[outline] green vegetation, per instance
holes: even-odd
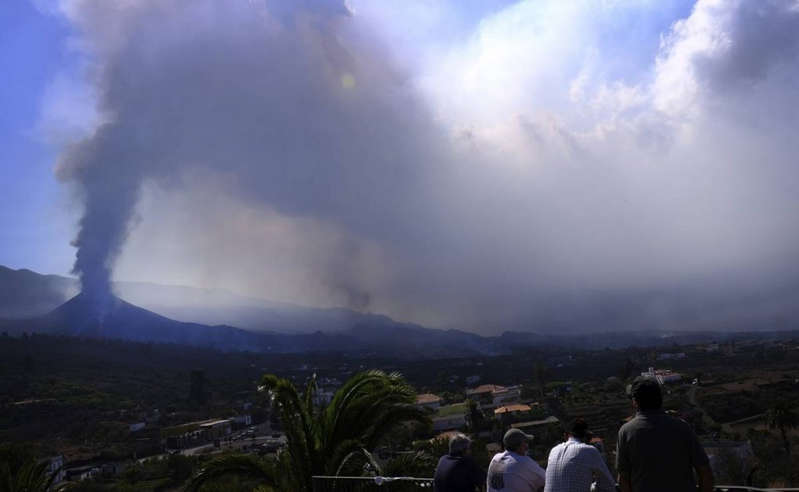
[[[799,352],[796,341],[784,343],[755,340],[737,345],[731,353],[708,351],[702,346],[684,346],[685,360],[658,361],[658,349],[588,350],[537,348],[506,355],[452,359],[396,359],[323,353],[287,355],[219,352],[176,346],[35,335],[26,337],[0,337],[0,442],[29,443],[30,454],[39,458],[62,454],[68,467],[107,464],[113,467],[77,484],[77,490],[94,491],[127,490],[180,490],[202,471],[206,480],[197,486],[203,491],[248,491],[273,483],[275,490],[303,490],[309,483],[293,484],[305,475],[298,462],[313,463],[313,473],[371,474],[432,476],[438,457],[446,452],[447,441],[429,441],[434,434],[430,422],[393,426],[378,440],[364,438],[377,421],[348,415],[343,421],[352,434],[330,438],[330,406],[309,408],[306,397],[316,391],[312,376],[315,372],[325,390],[348,388],[350,378],[369,367],[402,372],[407,384],[443,397],[446,404],[437,415],[465,413],[477,463],[485,468],[490,457],[485,445],[495,448],[511,419],[498,419],[465,400],[465,390],[478,384],[522,385],[522,402],[534,404],[532,414],[521,420],[536,420],[555,414],[565,426],[574,416],[586,417],[595,435],[603,439],[608,462],[612,465],[617,429],[631,411],[622,375],[631,377],[650,366],[672,369],[687,376],[683,383],[666,385],[665,407],[693,425],[703,440],[726,439],[750,442],[756,459],[745,468],[731,456],[720,456],[719,476],[735,483],[777,487],[799,482],[798,435],[785,412],[775,413],[775,404],[782,399],[795,404],[799,399]],[[164,438],[187,430],[186,423],[232,416],[249,413],[261,434],[284,431],[293,435],[288,451],[275,452],[248,438],[208,449],[208,454],[185,456],[164,454]],[[537,431],[532,456],[543,464],[550,446],[562,438],[560,425]],[[256,391],[263,373],[277,374],[265,380],[265,392]],[[129,425],[146,421],[146,428],[132,433]],[[242,448],[247,458],[230,454],[230,446]],[[702,381],[698,386],[689,383],[698,374]],[[11,463],[7,470],[20,470],[20,463]],[[546,379],[535,375],[544,366]],[[341,451],[331,447],[333,442],[343,444]]]
[[[745,385],[741,391],[731,391],[714,389],[700,399],[702,407],[707,411],[714,420],[720,423],[727,423],[755,415],[767,413],[776,403],[786,400],[799,401],[799,385],[785,382],[756,385]]]
[[[271,395],[288,439],[288,449],[281,459],[279,469],[273,464],[259,459],[240,457],[228,457],[213,461],[201,471],[189,488],[196,491],[205,483],[229,474],[257,477],[268,487],[276,487],[282,490],[312,491],[312,475],[338,475],[345,471],[350,473],[363,468],[364,461],[373,462],[370,452],[394,429],[407,421],[426,422],[426,413],[414,406],[415,392],[399,374],[373,370],[357,374],[338,389],[329,405],[319,409],[313,402],[316,391],[316,376],[311,377],[302,396],[291,381],[272,375],[264,375],[261,381],[261,389]]]
[[[779,400],[770,408],[766,414],[766,421],[769,428],[779,430],[783,441],[786,454],[791,455],[791,443],[787,434],[788,431],[799,427],[799,417],[788,400]]]
[[[463,402],[454,404],[442,406],[437,409],[436,416],[440,417],[444,417],[459,414],[463,414],[468,413],[469,410],[467,402]]]
[[[285,476],[280,472],[281,468],[274,460],[258,458],[254,456],[237,454],[224,456],[215,459],[203,467],[200,472],[189,484],[186,489],[188,492],[205,491],[215,486],[219,486],[222,481],[231,477],[244,478],[258,484],[260,488],[267,491],[280,490],[278,484],[286,482]]]
[[[779,430],[782,440],[786,455],[787,465],[786,475],[788,479],[788,486],[792,485],[793,481],[793,471],[792,448],[791,441],[788,436],[788,431],[795,429],[799,426],[799,416],[791,404],[788,400],[778,400],[766,413],[766,422],[769,429]]]
[[[0,450],[0,492],[45,492],[50,491],[57,473],[48,473],[48,462],[38,462],[36,457],[28,447],[17,445],[4,445]]]

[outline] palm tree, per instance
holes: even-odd
[[[12,465],[9,461],[3,460],[0,464],[0,492],[45,492],[51,490],[58,472],[48,473],[48,462],[37,462],[37,460],[30,458],[17,467]]]
[[[280,490],[278,481],[279,476],[277,464],[255,456],[249,455],[234,454],[221,457],[209,462],[202,470],[189,484],[186,489],[187,492],[196,492],[205,484],[227,475],[234,475],[259,481],[265,490]]]
[[[373,460],[370,453],[392,429],[407,421],[424,422],[428,420],[426,413],[414,405],[416,391],[398,374],[372,370],[355,375],[337,390],[329,405],[321,409],[313,404],[316,391],[316,376],[312,376],[302,396],[291,381],[272,375],[264,375],[259,390],[268,392],[285,430],[288,446],[279,466],[269,465],[258,459],[227,458],[227,462],[216,461],[206,466],[190,485],[190,490],[197,490],[203,483],[226,474],[243,474],[253,477],[262,477],[264,484],[274,486],[289,483],[294,491],[312,491],[312,475],[338,475],[344,469],[350,470]]]
[[[766,421],[769,429],[779,429],[786,452],[790,460],[791,448],[791,444],[786,431],[799,427],[799,415],[794,411],[789,402],[784,399],[775,403],[773,407],[768,410],[766,414]]]
[[[483,426],[484,422],[484,417],[477,404],[473,399],[467,399],[468,417],[468,423],[469,429],[472,433],[476,433],[480,431]]]

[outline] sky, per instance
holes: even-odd
[[[53,16],[45,16],[31,3],[24,1],[13,1],[0,4],[0,64],[3,68],[2,85],[0,92],[0,162],[0,200],[0,235],[1,263],[17,267],[35,268],[50,273],[68,273],[74,251],[68,246],[75,229],[70,224],[76,220],[63,210],[68,204],[61,186],[55,178],[53,171],[58,149],[49,143],[47,137],[41,132],[42,114],[45,95],[54,82],[62,66],[71,62],[63,46],[70,30],[66,22]]]
[[[4,205],[0,210],[0,263],[49,273],[78,274],[86,291],[105,291],[112,279],[217,287],[248,295],[315,306],[343,306],[434,326],[455,326],[487,333],[510,329],[554,330],[589,324],[601,329],[643,326],[678,328],[690,316],[694,327],[725,326],[755,319],[772,323],[794,320],[799,278],[794,258],[799,246],[797,140],[799,1],[697,0],[509,1],[173,0],[18,0],[0,5],[0,57],[7,82],[0,88],[0,175]]]

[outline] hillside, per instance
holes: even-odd
[[[645,329],[631,331],[601,330],[585,333],[558,330],[556,325],[539,325],[541,333],[523,331],[505,332],[498,336],[484,336],[456,329],[441,330],[396,321],[386,316],[343,309],[316,309],[237,296],[225,291],[150,284],[116,284],[116,290],[131,293],[133,298],[154,297],[171,306],[155,310],[115,296],[106,308],[101,309],[81,293],[59,304],[51,305],[76,287],[73,279],[0,267],[0,283],[4,296],[0,298],[0,330],[13,334],[38,332],[93,338],[165,343],[211,348],[227,351],[247,351],[267,353],[294,353],[327,352],[369,354],[402,358],[460,357],[475,355],[496,355],[522,351],[529,347],[556,346],[579,349],[620,348],[631,346],[666,346],[676,343],[699,343],[746,336],[747,332],[722,332],[715,330],[690,331]],[[758,337],[779,339],[791,333],[760,329]],[[240,318],[246,312],[251,323],[240,325],[226,321]],[[23,314],[33,312],[38,314],[24,318]],[[49,311],[37,312],[50,305]]]
[[[343,332],[357,325],[384,324],[391,319],[383,316],[340,308],[315,308],[237,295],[222,289],[209,289],[138,282],[118,282],[114,284],[115,293],[123,300],[177,321],[210,325],[227,325],[253,331],[307,334],[319,332]],[[45,315],[78,294],[79,286],[77,279],[55,275],[45,275],[24,269],[14,270],[0,265],[0,318],[13,319],[28,318]]]

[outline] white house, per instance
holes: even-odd
[[[657,380],[659,384],[663,385],[669,383],[675,383],[681,381],[682,377],[681,374],[673,372],[670,370],[657,370],[652,367],[649,367],[648,371],[642,372],[641,376],[653,378]]]

